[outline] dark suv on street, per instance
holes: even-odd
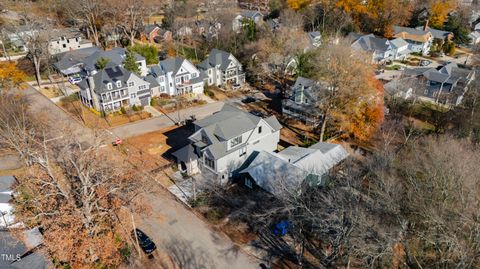
[[[132,235],[135,241],[135,235],[138,239],[138,242],[143,251],[147,254],[149,254],[156,250],[156,246],[154,242],[142,231],[140,229],[136,229],[132,231]]]

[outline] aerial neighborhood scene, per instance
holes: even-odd
[[[13,0],[0,0],[0,269],[93,268],[229,269],[394,268],[480,268],[480,0]]]

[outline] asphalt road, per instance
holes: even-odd
[[[188,108],[179,111],[181,113],[176,112],[168,113],[169,117],[164,115],[146,120],[135,122],[110,129],[115,135],[121,138],[126,138],[154,131],[156,131],[169,126],[174,125],[174,121],[178,121],[180,113],[180,119],[182,121],[190,118],[191,115],[195,115],[196,119],[201,119],[214,113],[220,110],[224,103],[222,102],[213,102],[201,106]]]
[[[161,190],[159,186],[154,185],[160,190],[154,194],[145,194],[144,200],[152,207],[152,214],[138,215],[138,228],[144,229],[147,233],[151,235],[158,247],[166,253],[183,269],[197,268],[220,269],[226,268],[237,269],[250,269],[260,268],[259,261],[241,251],[225,236],[216,232],[194,214],[173,198],[165,191]],[[28,96],[33,112],[45,114],[51,122],[67,122],[73,130],[75,135],[78,135],[87,140],[92,137],[93,131],[71,118],[68,114],[30,86],[24,93]],[[125,137],[157,130],[163,126],[168,126],[173,124],[165,115],[149,120],[131,124],[114,129],[114,133]],[[221,108],[223,102],[216,102],[210,104],[185,110],[180,113],[182,118],[195,114],[197,119],[207,116]]]

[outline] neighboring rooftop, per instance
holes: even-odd
[[[84,60],[84,67],[85,69],[90,71],[92,70],[96,70],[96,65],[99,59],[101,58],[105,58],[109,60],[109,62],[108,62],[111,66],[122,65],[124,60],[126,56],[126,49],[124,48],[114,48],[111,50],[105,51],[101,50],[94,53],[88,57]],[[144,57],[134,52],[134,56],[137,61],[141,61],[146,59]]]
[[[227,52],[220,50],[216,49],[212,49],[207,58],[197,66],[205,70],[213,67],[218,66],[220,70],[226,70],[229,66],[232,61],[232,59],[233,55]]]
[[[248,174],[261,188],[274,195],[286,190],[294,190],[300,188],[304,181],[308,180],[310,184],[318,185],[323,183],[321,177],[326,174],[329,170],[346,158],[349,155],[341,145],[322,142],[313,145],[308,148],[304,148],[295,146],[289,147],[278,153],[271,153],[264,151],[260,151],[249,165],[239,173]]]

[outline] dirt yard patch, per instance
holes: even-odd
[[[84,106],[79,100],[66,102],[61,101],[57,104],[81,122],[86,126],[90,128],[96,128],[107,129],[112,127],[116,127],[122,125],[133,122],[150,118],[151,114],[145,111],[133,112],[121,115],[117,114],[111,114],[105,117],[98,115],[93,111]]]
[[[175,168],[174,159],[171,154],[188,143],[188,136],[193,133],[193,126],[188,125],[180,127],[176,126],[172,126],[153,132],[148,133],[127,139],[123,141],[123,145],[118,149],[129,155],[129,159],[136,165],[139,166],[148,171],[153,171],[157,181],[164,186],[169,187],[172,183],[168,176],[175,172]]]
[[[45,96],[49,98],[53,98],[63,96],[63,94],[57,86],[53,86],[51,85],[49,86],[41,86],[40,90],[39,91]]]

